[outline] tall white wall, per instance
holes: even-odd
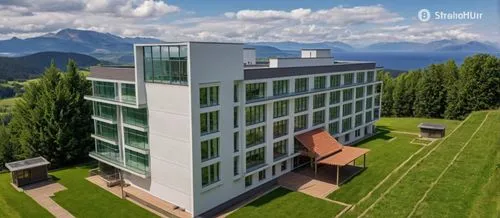
[[[255,65],[256,63],[256,50],[254,49],[243,49],[243,61],[245,65]]]

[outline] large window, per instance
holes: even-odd
[[[314,89],[322,89],[326,88],[326,76],[319,76],[314,78]]]
[[[372,120],[372,111],[367,111],[365,114],[365,122],[371,122]]]
[[[125,107],[122,107],[123,117],[123,122],[127,124],[132,125],[144,127],[148,125],[147,110],[146,108],[137,109]]]
[[[288,100],[284,100],[282,101],[278,101],[273,103],[273,117],[275,118],[282,117],[288,115]]]
[[[246,84],[246,99],[247,101],[264,98],[266,95],[266,83],[254,83],[252,84]]]
[[[234,132],[233,135],[233,146],[234,152],[238,152],[239,150],[239,132]]]
[[[288,141],[288,139],[286,139],[274,143],[273,146],[273,159],[276,160],[287,155]]]
[[[248,187],[252,185],[253,175],[249,175],[245,177],[245,187]]]
[[[218,162],[213,164],[202,168],[201,173],[202,171],[202,187],[206,187],[207,186],[215,183],[219,181],[220,179],[220,163]]]
[[[333,75],[331,76],[330,77],[330,87],[334,88],[335,87],[339,87],[341,84],[341,76],[339,75]]]
[[[265,163],[265,147],[263,147],[247,152],[246,155],[246,169],[248,170],[254,167],[261,165]]]
[[[364,88],[363,86],[361,87],[357,87],[356,90],[356,98],[360,98],[364,97]]]
[[[340,90],[338,91],[334,91],[330,92],[330,104],[335,104],[340,103],[340,96],[341,92]]]
[[[307,92],[308,90],[308,78],[299,78],[295,80],[295,93]]]
[[[121,84],[121,100],[125,102],[135,103],[136,102],[136,98],[135,85],[133,84]]]
[[[235,102],[239,102],[239,96],[238,87],[238,83],[235,82],[234,85],[233,92],[234,90],[233,97],[233,101]]]
[[[355,127],[358,127],[362,125],[363,119],[363,115],[362,113],[355,116]]]
[[[313,113],[313,126],[317,125],[322,124],[325,122],[325,111],[323,110],[319,110],[321,111],[317,111]]]
[[[373,85],[368,85],[367,88],[367,95],[372,95],[373,93]]]
[[[235,176],[239,175],[239,156],[235,156],[233,159],[233,176]]]
[[[357,72],[356,75],[356,83],[364,83],[365,77],[365,72]]]
[[[115,84],[115,83],[108,82],[94,81],[93,82],[93,96],[110,99],[114,100],[116,99]]]
[[[246,124],[247,126],[259,123],[264,122],[266,117],[266,111],[265,109],[266,105],[259,105],[255,106],[245,107]]]
[[[282,121],[277,121],[273,123],[273,137],[276,138],[283,136],[288,134],[288,120],[280,120]]]
[[[352,129],[352,118],[350,117],[348,118],[346,118],[342,120],[342,131],[345,132],[351,129]]]
[[[105,123],[100,121],[96,121],[95,134],[106,139],[112,140],[115,141],[117,140],[117,126],[112,124]]]
[[[294,118],[294,131],[299,131],[307,128],[308,125],[307,114],[303,115],[297,116]]]
[[[366,98],[366,109],[371,109],[372,107],[372,97],[368,97],[370,98]]]
[[[126,149],[125,148],[126,158],[126,164],[127,166],[137,170],[144,171],[149,171],[149,159],[148,155],[143,154],[133,151]]]
[[[341,115],[346,116],[352,114],[352,103],[346,103],[348,104],[344,104],[343,107],[343,114]]]
[[[116,121],[116,117],[117,115],[116,108],[118,108],[114,105],[98,102],[93,102],[94,109],[93,114],[94,116],[102,118],[111,120]]]
[[[204,87],[200,88],[200,107],[205,107],[217,105],[219,104],[219,87],[217,86],[213,86],[211,87]]]
[[[376,79],[374,78],[375,74],[374,71],[368,71],[367,76],[367,82],[372,82]]]
[[[139,131],[125,127],[124,130],[125,145],[143,149],[147,149],[148,147],[148,134],[145,132]]]
[[[339,118],[340,106],[336,106],[329,108],[329,120],[333,120]]]
[[[300,97],[295,99],[295,113],[302,112],[302,111],[306,111],[308,108],[308,97]]]
[[[288,94],[289,86],[288,80],[280,80],[278,81],[273,81],[273,96],[278,96]]]
[[[324,93],[322,94],[317,94],[313,96],[313,109],[315,109],[320,108],[325,106],[326,94]]]
[[[266,169],[259,171],[258,176],[259,181],[261,181],[265,179],[266,179]]]
[[[380,106],[380,95],[376,95],[375,98],[374,105],[376,106]]]
[[[357,102],[356,100],[355,107],[355,112],[358,113],[356,112],[361,112],[363,109],[363,100],[358,100]]]
[[[333,122],[328,125],[328,130],[331,135],[334,135],[339,133],[339,122],[337,121],[335,122]]]
[[[99,140],[96,140],[96,152],[107,157],[115,160],[120,161],[119,147],[117,145],[113,145]]]
[[[347,89],[343,90],[343,101],[348,101],[353,99],[353,89]]]
[[[348,85],[353,84],[354,77],[354,73],[348,73],[343,75],[344,79],[344,85]]]
[[[261,144],[265,142],[265,126],[255,128],[246,130],[246,147],[248,148],[256,145]]]
[[[144,46],[144,64],[145,80],[146,82],[161,83],[174,84],[187,85],[188,80],[187,77],[187,46]]]
[[[207,140],[201,142],[201,160],[204,161],[215,158],[219,157],[219,145],[220,141],[219,138],[215,138]]]
[[[374,111],[374,116],[373,114],[374,119],[378,119],[380,115],[380,109],[378,108],[376,108],[372,111]]]
[[[200,114],[200,131],[202,135],[205,134],[207,134],[220,131],[219,130],[219,124],[218,126],[219,120],[219,112],[217,111],[212,111],[214,112],[209,112]]]
[[[239,111],[238,107],[234,107],[233,110],[233,127],[236,128],[238,127],[238,109]]]

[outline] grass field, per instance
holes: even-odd
[[[33,200],[28,196],[25,193],[19,192],[12,187],[10,183],[10,173],[2,173],[0,176],[0,217],[10,217],[14,218],[27,217],[36,217],[38,218],[53,217],[49,212],[40,206]]]
[[[129,201],[124,200],[89,182],[84,178],[88,176],[89,167],[84,166],[65,169],[53,172],[50,173],[59,179],[58,182],[65,186],[67,190],[56,193],[53,198],[56,202],[75,216],[78,217],[118,217],[122,218],[127,217],[157,217],[157,216],[146,210],[136,205]]]
[[[399,131],[417,133],[421,132],[418,127],[419,124],[424,122],[441,124],[446,126],[446,134],[448,134],[462,121],[452,120],[438,119],[416,118],[384,118],[379,119],[376,124],[379,129],[385,129],[391,131]]]
[[[345,207],[338,204],[336,204],[298,192],[294,192],[284,188],[279,188],[256,200],[228,216],[229,218],[250,217],[254,218],[259,217],[298,218],[308,217],[323,218],[330,218],[335,214],[339,213]]]

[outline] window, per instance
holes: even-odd
[[[339,118],[340,106],[336,106],[329,108],[329,120],[333,120]]]
[[[106,139],[113,140],[111,141],[116,141],[117,139],[117,126],[112,124],[105,123],[100,121],[96,121],[95,134]]]
[[[282,121],[277,121],[273,123],[273,137],[276,138],[283,136],[288,134],[288,120],[280,120]]]
[[[246,100],[248,101],[252,100],[261,99],[265,97],[266,85],[266,83],[254,83],[252,84],[246,84]]]
[[[302,111],[306,111],[308,108],[308,97],[300,97],[295,99],[295,113],[302,112]]]
[[[366,109],[371,109],[372,107],[372,97],[368,97],[370,98],[366,98]]]
[[[374,118],[374,119],[378,119],[380,115],[380,111],[379,108],[375,108],[374,111],[374,116],[373,114]]]
[[[381,93],[382,89],[381,91],[382,87],[380,83],[378,84],[376,84],[375,89],[375,93]]]
[[[308,78],[297,78],[299,79],[295,79],[295,93],[307,92],[308,90]]]
[[[376,95],[378,96],[375,96],[375,100],[374,105],[376,106],[380,106],[380,95]]]
[[[334,92],[330,92],[330,104],[335,104],[340,103],[340,97],[341,91],[332,91]]]
[[[361,129],[357,129],[356,131],[355,129],[355,136],[357,139],[357,137],[361,136]]]
[[[367,88],[367,95],[372,95],[373,93],[373,85],[368,85]]]
[[[145,132],[140,131],[124,127],[124,135],[125,145],[135,147],[135,148],[146,149],[149,147],[148,144],[148,134]]]
[[[102,118],[107,119],[114,121],[116,121],[117,112],[116,109],[117,107],[114,105],[98,102],[93,102],[93,114],[94,116]]]
[[[288,100],[284,100],[282,101],[278,101],[273,103],[273,117],[275,118],[282,117],[288,115]]]
[[[147,82],[172,84],[187,85],[188,80],[187,77],[187,46],[181,45],[183,46],[144,46],[144,63],[145,81]]]
[[[238,127],[238,107],[234,107],[233,110],[233,127],[236,128]]]
[[[319,110],[321,111],[317,111],[313,113],[313,126],[320,125],[318,124],[323,124],[325,121],[325,111],[323,110]]]
[[[272,169],[272,176],[275,176],[276,174],[276,167],[274,164],[271,169]]]
[[[314,78],[314,89],[322,89],[326,88],[326,76],[319,76]]]
[[[116,100],[115,83],[108,82],[94,81],[93,82],[93,96],[110,99],[114,100],[115,98]]]
[[[239,156],[235,156],[233,159],[233,176],[238,176],[239,174]]]
[[[356,83],[364,83],[365,77],[365,72],[357,72],[356,75]]]
[[[263,147],[247,152],[246,155],[246,169],[248,170],[254,167],[261,165],[265,163],[265,147]]]
[[[250,176],[246,176],[245,179],[245,187],[248,187],[252,185],[252,178],[253,180],[252,176],[254,175],[248,175]]]
[[[371,111],[367,111],[365,114],[365,119],[366,121],[364,122],[371,122],[372,120],[372,112]]]
[[[219,112],[217,111],[212,111],[214,112],[209,112],[200,114],[200,131],[202,135],[211,133],[218,132],[219,130],[218,120],[219,118]]]
[[[260,171],[259,170],[258,177],[259,181],[261,181],[265,179],[266,179],[266,170],[265,169]]]
[[[246,124],[247,126],[263,122],[265,121],[265,106],[267,105],[263,104],[265,105],[260,105],[247,107],[245,108]]]
[[[341,116],[345,116],[344,117],[351,114],[352,112],[352,103],[346,103],[348,104],[344,104],[343,107],[343,115]]]
[[[239,150],[239,132],[234,132],[233,135],[233,140],[234,152],[238,152]]]
[[[374,77],[375,73],[374,75],[374,71],[368,71],[367,76],[367,82],[373,82],[375,80]]]
[[[321,94],[318,94],[313,96],[313,108],[316,109],[322,107],[326,106],[325,105],[326,95],[325,93]]]
[[[126,149],[125,148],[126,158],[126,164],[127,166],[135,169],[141,171],[149,171],[149,159],[148,155],[143,154],[133,151]]]
[[[287,161],[283,161],[282,163],[281,161],[281,172],[284,172],[287,168]]]
[[[102,155],[115,160],[120,161],[119,147],[117,145],[113,145],[99,140],[96,140],[96,152]]]
[[[246,130],[246,146],[247,148],[251,147],[255,145],[261,144],[265,142],[265,126],[261,126],[261,127],[254,128],[252,129]]]
[[[361,112],[363,109],[363,100],[358,100],[357,102],[356,100],[355,107],[355,112],[358,113],[356,112]]]
[[[294,118],[294,132],[299,131],[307,128],[308,124],[307,118],[307,114],[303,115],[297,116]]]
[[[233,95],[234,93],[233,99],[234,97],[233,101],[235,102],[238,102],[239,101],[239,97],[238,94],[239,96],[238,87],[238,83],[235,82],[234,87],[234,91]]]
[[[350,117],[348,118],[346,118],[342,120],[342,131],[345,132],[351,129],[352,127],[352,118]]]
[[[345,74],[343,75],[344,79],[344,85],[349,85],[353,84],[354,74],[355,73],[347,73],[349,74]]]
[[[206,140],[201,142],[201,160],[204,161],[219,157],[219,145],[220,141],[219,138],[214,138],[212,139]]]
[[[341,75],[334,75],[330,76],[330,87],[334,88],[335,87],[339,87],[341,83]]]
[[[200,107],[205,107],[218,105],[219,103],[219,87],[217,86],[213,86],[211,87],[204,87],[200,88]]]
[[[362,125],[363,119],[363,114],[359,114],[355,116],[355,127],[358,127]]]
[[[137,102],[136,101],[135,84],[121,84],[121,100],[125,102],[133,103]]]
[[[278,96],[288,94],[288,80],[281,80],[277,81],[273,81],[273,96]]]
[[[276,160],[287,155],[288,139],[284,139],[286,140],[279,141],[274,143],[273,146],[273,159]]]
[[[343,90],[343,99],[344,103],[346,101],[352,100],[353,96],[353,89],[347,89]]]
[[[337,121],[335,122],[333,122],[328,125],[328,130],[331,135],[334,135],[339,133],[339,122]]]
[[[356,98],[360,98],[364,97],[364,87],[360,87],[356,88]]]
[[[122,107],[123,117],[123,122],[127,124],[136,126],[145,127],[148,125],[147,108],[135,109],[134,108]]]
[[[350,133],[346,133],[348,134],[345,134],[344,139],[345,137],[345,142],[349,142],[350,140]]]
[[[219,181],[220,179],[220,172],[219,174],[220,167],[220,163],[218,162],[213,164],[202,168],[202,187],[206,187],[207,186],[215,183]]]

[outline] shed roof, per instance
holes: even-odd
[[[445,128],[445,126],[440,124],[426,123],[420,123],[418,126],[419,128],[424,129],[429,129],[440,130],[444,130]]]
[[[5,165],[9,171],[17,171],[46,165],[51,164],[46,159],[40,156],[41,157],[37,157],[23,160],[7,163]]]
[[[320,128],[306,132],[294,137],[302,144],[311,152],[313,152],[317,159],[320,159],[327,156],[342,150],[342,145],[333,137],[329,133],[324,130]]]
[[[369,152],[370,150],[365,148],[361,148],[348,146],[343,146],[342,151],[337,153],[333,155],[318,161],[318,163],[331,165],[338,166],[344,166],[350,163],[354,160],[363,155]]]

